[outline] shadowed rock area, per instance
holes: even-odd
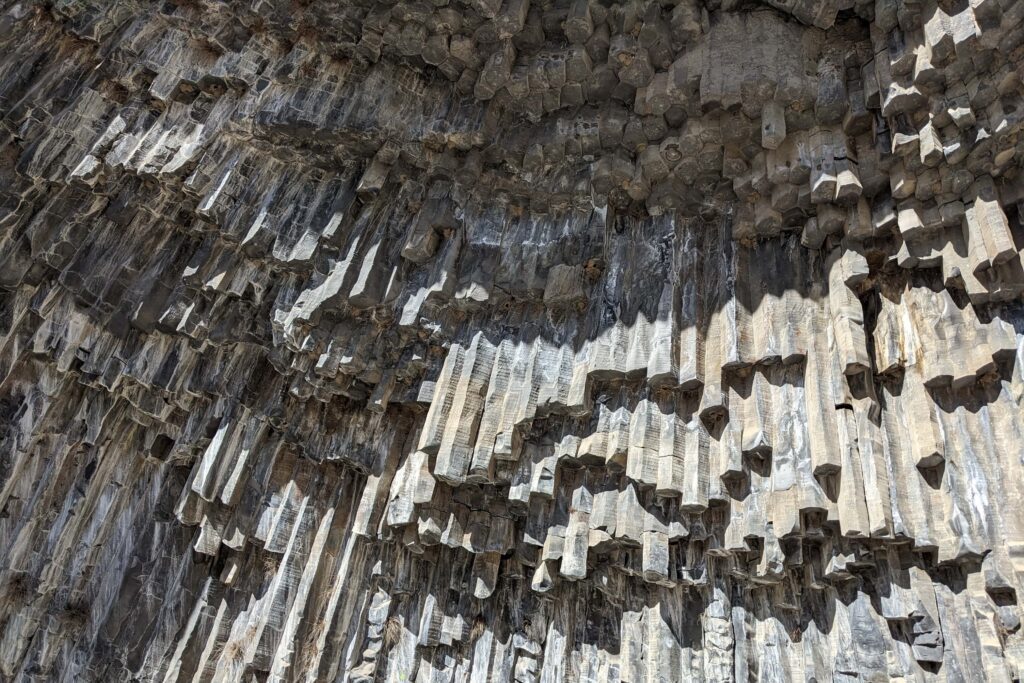
[[[1020,681],[1024,675],[1020,604],[1024,562],[1024,1],[1001,0],[0,0],[0,682],[389,682]]]

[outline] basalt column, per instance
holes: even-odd
[[[999,0],[0,0],[0,682],[366,682],[1009,681],[1024,679],[1024,165],[1024,1]]]

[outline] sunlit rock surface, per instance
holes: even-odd
[[[1024,3],[1017,0],[403,0],[395,4],[358,0],[0,0],[0,679],[7,681],[881,681],[1017,681],[1024,675],[1019,599],[1024,577],[1024,174]]]

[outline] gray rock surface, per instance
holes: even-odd
[[[1024,3],[1017,0],[400,0],[0,0],[0,681],[855,681],[1018,681],[1024,674],[1019,594],[1024,587]]]

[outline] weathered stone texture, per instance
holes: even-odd
[[[1017,0],[400,0],[0,0],[0,679],[7,681],[686,681],[1020,680],[1024,673],[1019,597],[1024,587],[1024,3]]]

